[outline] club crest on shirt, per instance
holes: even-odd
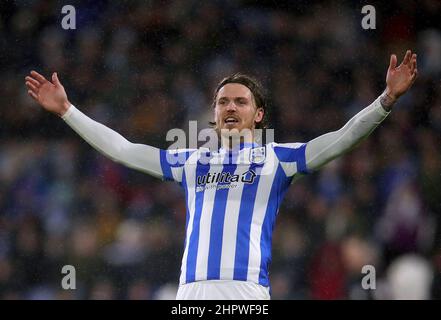
[[[260,164],[264,162],[266,157],[266,148],[264,145],[263,147],[259,147],[251,149],[250,154],[250,161],[251,163]]]

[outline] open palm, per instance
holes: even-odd
[[[61,115],[66,111],[70,104],[68,101],[66,93],[58,78],[56,73],[52,73],[52,82],[48,81],[44,76],[35,71],[31,71],[30,75],[26,77],[26,85],[28,89],[28,94],[44,108],[48,111]]]
[[[395,54],[391,55],[390,62],[386,78],[388,93],[392,97],[396,99],[400,97],[403,94],[411,87],[415,80],[417,75],[417,55],[413,53],[408,49],[401,64],[397,68],[397,58]]]

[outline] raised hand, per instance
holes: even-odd
[[[31,71],[30,75],[25,78],[26,82],[25,82],[28,89],[28,94],[46,110],[54,113],[61,116],[67,111],[70,105],[64,88],[60,82],[58,78],[56,73],[52,73],[52,82],[48,81],[44,76],[35,71]]]
[[[397,58],[395,54],[391,54],[390,63],[387,73],[386,80],[387,85],[386,90],[387,95],[394,100],[396,100],[410,88],[414,82],[417,76],[417,54],[412,54],[411,50],[407,50],[404,58],[401,64],[397,68]]]

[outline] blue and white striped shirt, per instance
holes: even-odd
[[[304,143],[288,143],[282,144],[272,143],[262,146],[251,144],[242,144],[229,152],[221,148],[217,153],[202,149],[194,150],[161,151],[160,158],[164,179],[178,181],[184,189],[187,209],[185,249],[182,261],[180,284],[184,284],[203,280],[233,280],[250,281],[269,287],[268,271],[271,260],[271,244],[276,215],[285,193],[295,174],[307,174]]]

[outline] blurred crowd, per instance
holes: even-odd
[[[48,76],[56,70],[72,103],[89,116],[119,132],[130,141],[167,148],[166,133],[171,128],[188,129],[188,121],[197,120],[199,129],[206,128],[212,116],[211,101],[215,86],[223,77],[239,71],[256,77],[266,89],[271,106],[270,121],[277,142],[305,142],[327,132],[339,129],[354,115],[369,104],[383,91],[390,54],[396,53],[400,61],[408,47],[417,53],[419,77],[411,90],[400,99],[387,119],[357,148],[290,187],[280,210],[273,239],[273,259],[270,270],[273,299],[441,299],[441,44],[441,2],[436,0],[372,2],[376,10],[376,29],[364,30],[361,26],[363,1],[263,1],[259,6],[247,1],[105,1],[69,1],[76,8],[76,30],[64,30],[61,26],[62,2],[38,0],[1,1],[0,35],[0,299],[175,299],[184,242],[185,208],[183,192],[177,184],[162,181],[114,163],[93,149],[56,116],[45,112],[28,97],[23,78],[32,68]],[[63,290],[63,265],[73,265],[76,271],[76,290]],[[370,289],[362,288],[368,275],[369,281]],[[374,266],[374,271],[365,272],[364,266]]]

